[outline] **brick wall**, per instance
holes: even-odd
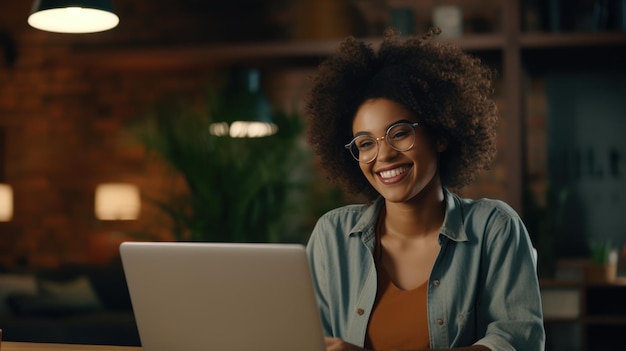
[[[182,182],[171,174],[163,163],[151,156],[132,138],[124,133],[126,124],[152,107],[156,101],[172,93],[199,94],[213,78],[218,67],[205,66],[190,68],[130,70],[102,69],[97,66],[80,64],[74,58],[75,54],[91,49],[135,48],[157,44],[186,44],[227,41],[247,41],[284,38],[285,10],[291,2],[284,0],[269,1],[267,7],[258,7],[257,1],[239,0],[216,4],[212,1],[135,0],[114,2],[121,19],[120,27],[108,32],[80,35],[46,33],[29,27],[26,22],[31,1],[0,2],[0,34],[11,40],[3,40],[3,53],[16,52],[15,61],[7,54],[0,68],[0,126],[5,134],[4,180],[14,188],[14,216],[12,221],[0,223],[0,265],[25,264],[37,266],[53,266],[69,262],[92,262],[100,260],[104,249],[114,252],[124,233],[153,233],[158,239],[169,239],[168,219],[144,200],[140,220],[124,222],[103,222],[95,218],[93,208],[95,187],[102,182],[127,182],[139,185],[142,194],[153,196],[174,189],[184,189]],[[306,91],[311,67],[278,70],[270,77],[266,85],[273,100],[300,108],[298,98]],[[506,191],[503,161],[505,145],[501,142],[501,150],[493,170],[483,175],[474,187],[467,189],[466,195],[503,198]],[[224,16],[206,15],[218,11],[228,14]],[[266,17],[258,15],[269,10]],[[247,22],[251,27],[240,25]]]
[[[82,36],[41,32],[28,26],[25,21],[31,7],[28,1],[0,4],[0,30],[13,43],[5,43],[4,51],[15,50],[17,59],[0,67],[0,126],[5,132],[5,153],[4,178],[14,189],[14,216],[12,222],[0,223],[0,264],[25,263],[31,265],[53,266],[61,263],[90,261],[89,243],[103,236],[115,239],[115,232],[149,232],[168,239],[168,221],[156,209],[144,201],[140,220],[127,222],[101,222],[94,217],[94,191],[97,184],[105,182],[129,182],[139,185],[143,194],[160,194],[165,188],[180,187],[180,181],[172,183],[171,174],[160,161],[150,157],[132,137],[124,134],[126,123],[145,112],[159,99],[171,93],[198,93],[208,85],[212,67],[192,70],[132,72],[124,71],[101,71],[93,67],[76,65],[71,54],[87,47],[162,42],[184,36],[190,41],[198,40],[199,17],[182,23],[185,15],[171,2],[140,1],[124,2],[118,9],[122,18],[121,26],[113,31]],[[178,32],[173,34],[172,26],[178,27]]]

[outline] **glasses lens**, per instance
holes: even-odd
[[[373,138],[369,136],[362,135],[355,138],[350,149],[351,152],[354,158],[360,162],[366,163],[372,161],[376,156],[378,148],[377,145],[377,141]]]
[[[392,126],[388,131],[386,138],[388,144],[398,151],[406,151],[412,148],[414,144],[415,138],[415,131],[412,125],[403,123]]]

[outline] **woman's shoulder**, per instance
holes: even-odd
[[[519,218],[519,214],[508,204],[502,200],[490,198],[480,198],[476,199],[468,198],[463,198],[457,195],[454,195],[464,213],[468,215],[474,215],[481,214],[487,216],[494,215],[510,219],[513,218]]]
[[[319,218],[314,228],[311,236],[316,242],[320,243],[324,242],[326,246],[342,247],[346,245],[354,245],[355,241],[360,242],[357,238],[361,238],[361,235],[351,235],[354,234],[361,234],[365,232],[370,232],[377,208],[373,205],[369,204],[349,204],[328,211]]]
[[[331,223],[335,225],[341,224],[351,226],[357,223],[367,213],[372,210],[373,205],[369,204],[349,204],[343,206],[332,209],[326,212],[319,218],[318,222],[323,223]]]
[[[361,232],[371,226],[384,202],[381,197],[372,203],[352,204],[342,206],[328,211],[319,218],[317,226],[326,227],[331,226],[342,232]]]
[[[478,198],[480,199],[462,198],[454,194],[449,201],[447,227],[453,232],[456,230],[463,231],[467,239],[471,240],[492,240],[496,238],[510,238],[517,237],[526,230],[518,213],[508,204],[501,200],[489,198]]]

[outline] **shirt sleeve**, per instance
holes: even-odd
[[[511,350],[516,351],[543,351],[545,347],[545,335],[539,286],[533,248],[527,231],[519,217],[500,214],[487,229],[487,236],[483,253],[482,262],[485,285],[478,302],[478,324],[487,325],[486,335],[475,343],[499,351]]]
[[[332,329],[330,321],[330,310],[328,298],[328,282],[326,279],[327,276],[325,255],[326,249],[321,237],[324,231],[323,226],[324,218],[317,221],[306,247],[308,257],[313,281],[314,290],[319,308],[323,331],[325,336],[332,336]]]

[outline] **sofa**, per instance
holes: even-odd
[[[68,265],[55,269],[0,269],[0,327],[3,331],[3,340],[10,341],[133,346],[139,346],[140,342],[124,274],[119,260],[105,266],[87,265]]]

